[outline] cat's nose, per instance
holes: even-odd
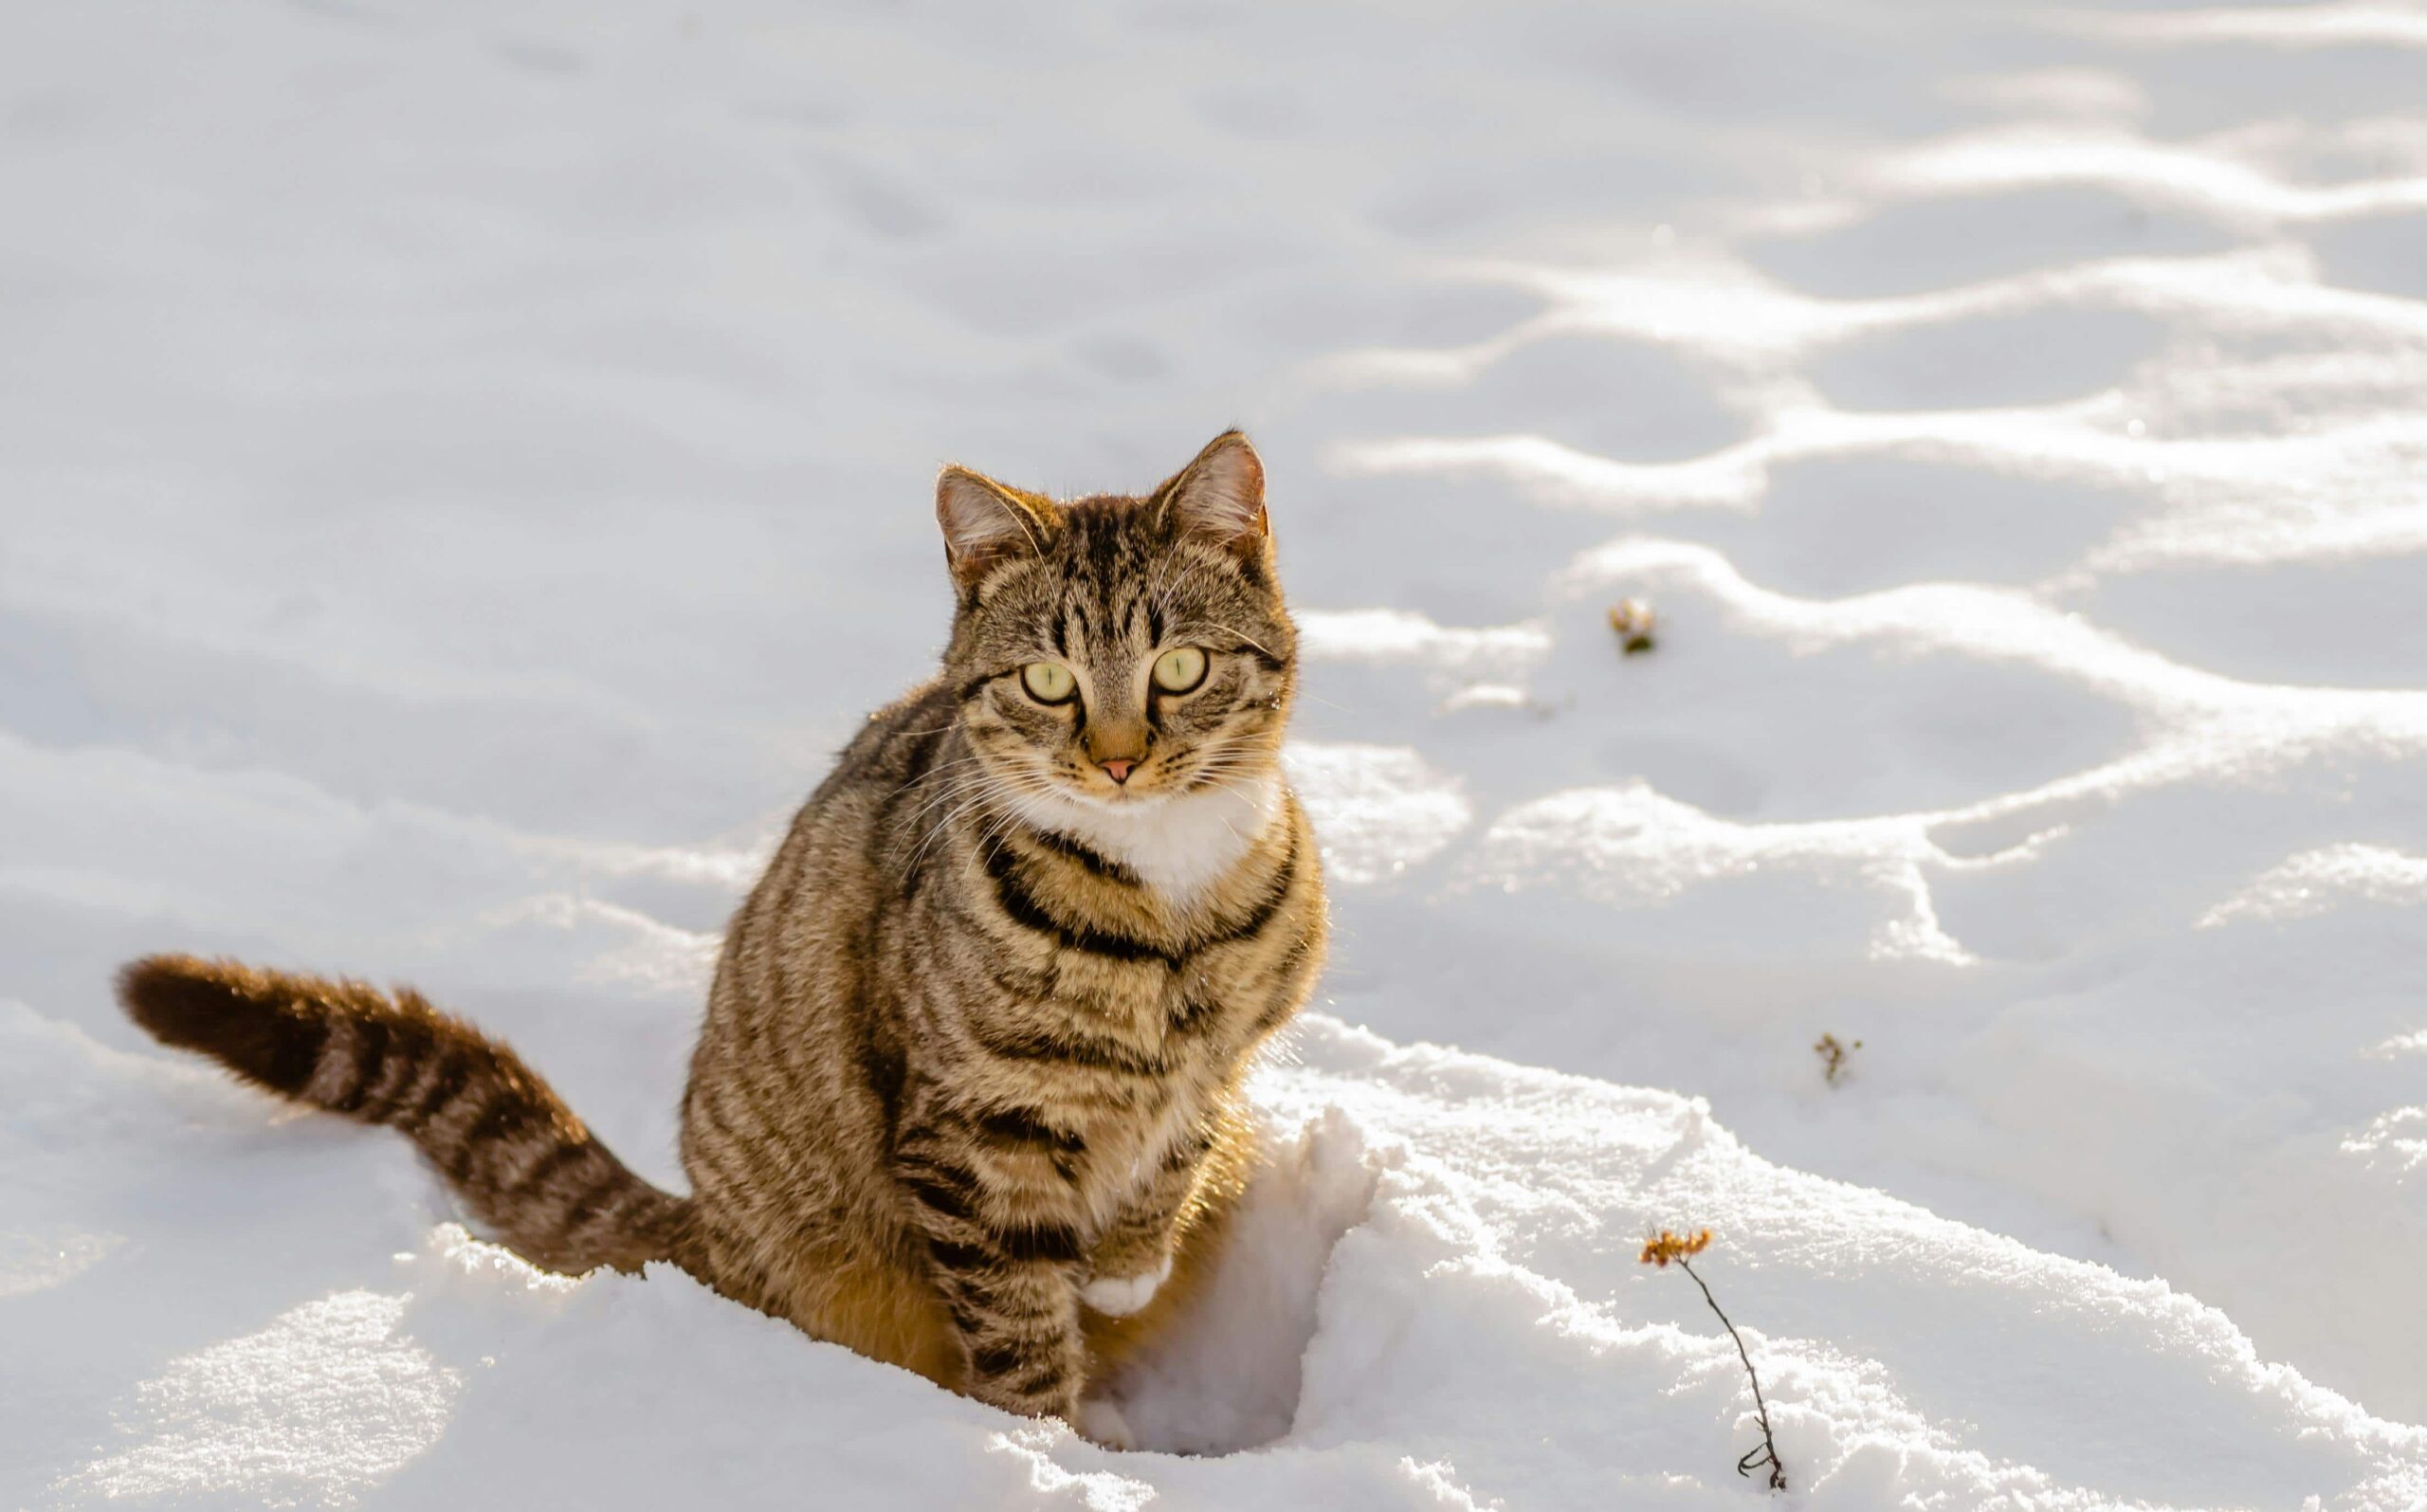
[[[1116,783],[1124,784],[1130,773],[1136,765],[1135,760],[1124,758],[1103,759],[1098,763],[1113,779]]]

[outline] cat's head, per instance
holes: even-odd
[[[1264,497],[1264,469],[1247,437],[1233,430],[1214,439],[1181,471],[1143,497],[1103,495],[1058,502],[954,465],[939,477],[937,508],[958,600],[945,670],[962,690],[962,721],[978,765],[1009,796],[1078,802],[1108,812],[1140,811],[1177,795],[1250,788],[1273,776],[1295,679],[1295,632],[1279,590]]]

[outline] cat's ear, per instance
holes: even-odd
[[[1245,556],[1259,552],[1270,534],[1265,507],[1265,472],[1257,453],[1243,433],[1232,428],[1209,443],[1188,465],[1159,488],[1153,497],[1157,504],[1181,532],[1214,541]]]
[[[947,549],[948,563],[956,582],[964,588],[972,587],[997,564],[1015,556],[1042,554],[1057,518],[1049,502],[1019,492],[959,465],[946,465],[938,477],[936,510]]]

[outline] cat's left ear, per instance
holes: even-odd
[[[1260,552],[1270,535],[1265,505],[1265,472],[1258,454],[1242,432],[1232,428],[1209,443],[1190,464],[1156,491],[1153,501],[1181,531],[1219,543],[1245,556]]]
[[[950,465],[942,469],[937,483],[937,516],[946,543],[948,562],[957,583],[970,590],[995,565],[1017,555],[1041,555],[1059,517],[1049,501],[1009,487],[965,467]]]

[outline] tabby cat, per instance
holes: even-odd
[[[248,1081],[308,1104],[398,1129],[415,1141],[482,1223],[534,1264],[566,1273],[670,1260],[722,1294],[1014,1412],[1059,1415],[1118,1443],[1118,1411],[1086,1392],[1172,1312],[1214,1245],[1253,1155],[1240,1084],[1258,1049],[1305,1001],[1324,951],[1325,909],[1316,846],[1278,758],[1294,688],[1295,634],[1275,576],[1260,459],[1231,431],[1150,494],[1052,501],[955,466],[941,472],[936,501],[958,605],[939,674],[869,720],[805,807],[728,932],[681,1109],[688,1198],[663,1193],[627,1170],[510,1049],[411,993],[180,956],[137,960],[119,979],[126,1011],[160,1041],[208,1053]]]

